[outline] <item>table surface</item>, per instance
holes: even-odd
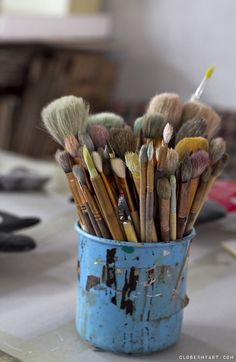
[[[236,214],[232,214],[226,218],[216,222],[199,226],[192,247],[189,265],[188,284],[189,306],[185,309],[182,335],[179,342],[170,349],[145,356],[133,356],[117,355],[97,350],[84,341],[76,334],[74,321],[75,317],[76,266],[77,246],[76,234],[73,227],[75,219],[75,213],[73,205],[69,204],[67,196],[41,193],[27,194],[1,193],[0,198],[1,209],[23,215],[34,215],[42,217],[42,223],[35,227],[24,231],[24,233],[32,236],[36,241],[38,246],[34,251],[26,253],[0,254],[0,350],[16,357],[25,362],[48,362],[107,361],[174,361],[191,354],[200,355],[236,356],[236,315],[235,311],[236,295],[236,260],[222,249],[221,242],[228,239],[236,238]],[[0,361],[8,361],[2,357],[0,352]]]

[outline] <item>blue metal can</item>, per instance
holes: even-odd
[[[190,248],[190,241],[195,235],[194,231],[186,237],[175,242],[143,243],[123,242],[99,238],[83,231],[76,225],[78,236],[78,275],[76,325],[77,330],[80,336],[95,346],[108,351],[124,353],[148,353],[164,349],[176,343],[180,335],[183,316],[183,309],[188,303],[186,292],[187,256]]]

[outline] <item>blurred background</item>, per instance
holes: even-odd
[[[236,85],[234,81],[236,54],[233,46],[236,34],[234,16],[236,5],[233,0],[222,1],[218,0],[191,2],[184,0],[147,0],[111,1],[95,0],[40,0],[2,0],[0,21],[0,148],[36,158],[44,158],[52,155],[56,146],[43,131],[40,119],[40,112],[43,106],[55,98],[67,94],[82,96],[90,102],[92,111],[113,110],[123,114],[127,122],[131,122],[142,113],[148,100],[156,93],[166,91],[178,92],[183,100],[187,100],[198,85],[208,65],[214,63],[216,67],[216,71],[204,94],[203,100],[214,106],[223,117],[222,135],[226,138],[229,152],[233,155],[236,151],[235,141],[236,137],[236,108],[235,99]],[[230,170],[235,165],[232,157]]]
[[[76,351],[79,342],[74,330],[75,290],[77,254],[76,235],[73,226],[76,216],[75,207],[70,201],[66,177],[54,160],[54,154],[58,146],[49,136],[43,128],[40,114],[43,107],[56,98],[71,94],[85,98],[90,104],[91,112],[112,111],[121,114],[130,126],[135,119],[143,114],[150,98],[159,92],[177,92],[184,101],[189,99],[196,89],[209,65],[215,64],[216,70],[201,99],[215,108],[222,117],[222,127],[220,133],[226,140],[230,161],[223,176],[229,183],[218,184],[215,193],[226,208],[220,209],[219,216],[226,216],[226,211],[236,211],[236,83],[235,79],[236,49],[235,0],[127,0],[0,0],[0,246],[6,235],[1,233],[2,211],[22,217],[36,216],[42,223],[23,232],[36,243],[30,246],[37,249],[30,253],[0,253],[0,281],[1,287],[0,310],[0,332],[9,333],[0,340],[0,349],[7,350],[1,341],[8,341],[8,345],[17,345],[15,340],[7,339],[10,335],[28,340],[45,334],[46,338],[34,342],[43,350],[56,350],[58,338],[46,334],[54,330],[61,333],[66,344],[74,341],[75,346],[71,350]],[[226,303],[234,302],[232,285],[235,281],[235,260],[222,251],[221,241],[233,238],[235,247],[235,213],[231,213],[215,224],[200,225],[197,241],[193,242],[191,260],[190,293],[193,298],[186,316],[184,348],[197,351],[214,352],[224,342],[224,352],[235,352],[235,322],[232,318],[232,309]],[[18,349],[33,351],[33,346],[19,344]],[[208,219],[217,210],[215,203],[207,214]],[[9,251],[17,245],[14,240],[12,244],[8,242]],[[206,309],[206,304],[216,307],[217,317],[211,307]],[[33,359],[51,361],[46,354],[45,358]],[[14,220],[19,230],[20,221]],[[204,287],[208,292],[201,297]],[[225,291],[218,298],[219,290]],[[65,329],[56,329],[65,324]]]

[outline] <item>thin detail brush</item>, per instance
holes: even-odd
[[[145,227],[146,219],[146,196],[147,176],[147,164],[148,160],[147,155],[147,146],[145,143],[141,148],[139,154],[140,175],[140,193],[139,191],[140,199],[140,213],[139,211],[140,217],[140,225],[141,241],[143,242],[145,241],[146,233],[146,225]]]
[[[171,241],[175,241],[177,236],[177,229],[176,210],[176,179],[175,175],[171,175],[170,178],[171,193],[170,208],[170,239]]]
[[[101,178],[96,169],[91,156],[86,146],[84,146],[83,151],[84,159],[87,165],[93,187],[101,207],[107,224],[114,240],[123,240],[123,234],[120,226],[117,220],[117,218],[111,203],[105,187]]]

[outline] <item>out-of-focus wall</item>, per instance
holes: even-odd
[[[144,0],[108,0],[108,6],[113,16],[114,48],[121,63],[120,76],[115,95],[115,99],[127,99],[132,100],[147,99],[155,93],[162,91],[177,91],[185,100],[189,97],[198,84],[207,66],[213,62],[216,66],[216,71],[204,95],[204,100],[217,106],[236,110],[236,0],[230,0]]]

